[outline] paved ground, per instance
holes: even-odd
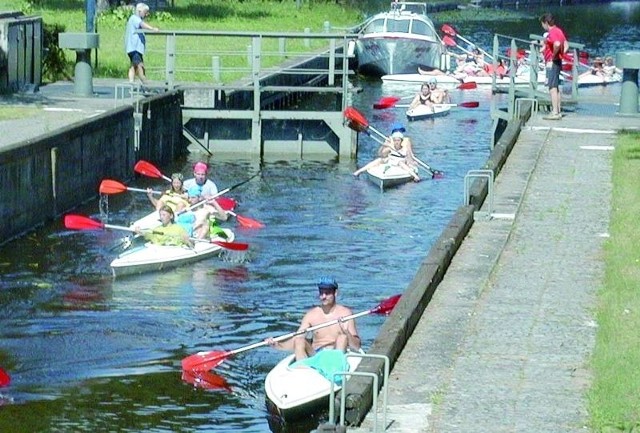
[[[640,126],[639,118],[617,117],[612,102],[598,110],[602,115],[589,116],[571,113],[560,121],[547,121],[537,114],[525,127],[504,169],[496,179],[493,219],[476,221],[393,370],[389,380],[386,431],[391,433],[410,432],[466,433],[509,432],[535,433],[583,432],[588,418],[585,392],[590,385],[589,357],[595,342],[596,323],[593,315],[597,291],[603,279],[602,247],[608,232],[611,192],[611,159],[616,129]],[[373,431],[374,415],[370,413],[361,428],[348,431]],[[383,431],[383,414],[378,412],[378,431]]]
[[[30,110],[29,116],[18,119],[0,120],[0,150],[10,145],[42,135],[46,134],[74,123],[100,114],[117,106],[132,103],[131,87],[126,80],[93,79],[94,97],[90,98],[75,95],[73,82],[59,82],[42,86],[38,92],[32,93],[26,92],[18,94],[0,97],[0,105],[18,105]],[[119,98],[115,98],[117,90]]]

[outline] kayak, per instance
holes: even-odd
[[[147,241],[144,245],[135,246],[119,255],[110,264],[112,271],[114,277],[157,271],[173,268],[205,259],[219,254],[223,248],[216,244],[209,242],[209,240],[194,241],[194,247],[157,245]],[[226,238],[219,237],[210,239],[214,241],[232,242],[234,239],[234,234],[230,229],[224,228],[223,230],[227,236]]]
[[[406,115],[409,120],[419,120],[440,117],[447,115],[450,111],[452,106],[451,104],[432,104],[431,106],[423,105],[419,105],[412,109],[406,110]]]
[[[279,362],[267,375],[265,379],[265,387],[268,409],[276,413],[285,420],[289,420],[304,417],[323,408],[328,409],[331,389],[331,381],[323,376],[317,369],[305,366],[290,368],[295,359],[295,355],[291,354]],[[357,356],[348,356],[347,360],[349,367],[349,371],[355,371],[362,358]],[[333,391],[337,392],[341,389],[341,385],[336,384]]]
[[[369,180],[375,184],[383,191],[388,188],[400,185],[408,182],[413,181],[413,177],[403,169],[395,165],[387,164],[381,164],[368,169],[366,173]]]

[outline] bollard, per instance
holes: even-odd
[[[220,57],[218,56],[212,56],[212,65],[213,79],[215,83],[220,83],[221,81],[221,70]]]
[[[307,38],[305,38],[304,41],[304,46],[307,48],[311,47],[310,46],[310,40]],[[309,34],[310,32],[310,28],[304,28],[304,32],[305,34]]]
[[[88,97],[93,96],[92,77],[92,70],[90,58],[92,49],[99,47],[99,35],[96,33],[58,33],[58,47],[69,49],[76,51],[76,62],[74,70],[74,93],[80,96],[84,96]]]
[[[616,53],[616,67],[621,68],[623,71],[619,110],[618,114],[623,115],[638,115],[638,99],[639,93],[638,86],[638,82],[640,66],[640,51],[627,51]]]

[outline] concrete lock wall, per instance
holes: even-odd
[[[14,144],[0,152],[0,204],[0,217],[4,222],[0,227],[0,239],[6,242],[36,227],[54,219],[83,203],[97,198],[99,182],[105,178],[127,180],[133,177],[132,167],[138,159],[144,158],[163,163],[171,161],[185,149],[185,143],[181,133],[181,115],[180,108],[182,97],[181,92],[173,92],[143,101],[140,106],[142,114],[139,151],[135,150],[134,107],[127,105],[28,141]]]

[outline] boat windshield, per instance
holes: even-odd
[[[387,32],[405,33],[409,33],[410,26],[411,20],[403,20],[387,19]]]
[[[364,34],[375,33],[380,33],[384,31],[384,18],[380,18],[378,19],[374,19],[367,24],[363,31]]]

